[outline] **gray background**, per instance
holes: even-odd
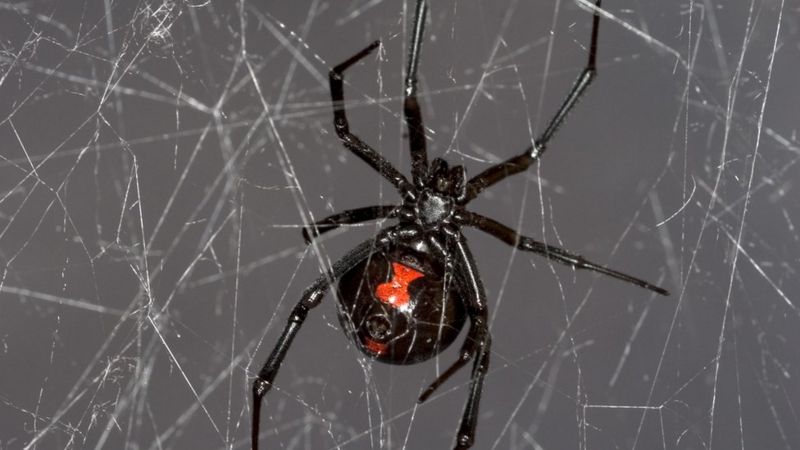
[[[346,92],[352,128],[403,171],[409,168],[399,100],[412,4],[396,1],[126,2],[73,1],[0,3],[0,449],[103,449],[248,448],[250,381],[278,338],[289,310],[326,261],[334,260],[378,229],[370,224],[330,236],[317,254],[305,248],[298,229],[304,222],[344,209],[398,200],[392,188],[340,146],[333,131],[326,71],[376,38],[385,42],[380,52],[348,72]],[[600,31],[599,77],[535,170],[493,187],[472,207],[528,234],[668,287],[674,295],[658,299],[645,290],[513,251],[489,236],[467,232],[489,295],[494,344],[475,448],[524,449],[779,449],[800,448],[800,297],[797,181],[800,51],[797,2],[608,0]],[[571,1],[432,1],[421,65],[420,95],[432,154],[466,166],[472,174],[523,149],[550,118],[584,63],[592,15]],[[411,367],[395,367],[366,361],[341,333],[331,296],[311,317],[292,348],[264,409],[262,445],[281,449],[449,449],[466,396],[467,370],[459,374],[422,406],[414,398],[456,356],[453,348],[434,361]]]

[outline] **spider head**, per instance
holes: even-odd
[[[440,158],[435,158],[431,163],[427,178],[414,207],[418,223],[427,229],[434,229],[448,222],[454,211],[457,203],[465,194],[465,174],[463,166],[455,166],[451,168],[446,161]]]
[[[466,188],[464,168],[460,166],[451,167],[441,158],[435,158],[431,163],[425,183],[414,206],[414,215],[417,219],[418,223],[426,229],[435,229],[449,221],[459,200],[466,195]]]
[[[450,167],[446,160],[440,158],[436,158],[431,161],[431,165],[427,182],[427,188],[433,191],[437,194],[457,198],[459,198],[465,194],[466,182],[465,183],[466,176],[464,166],[456,166]]]

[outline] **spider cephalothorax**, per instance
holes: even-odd
[[[482,387],[489,363],[491,337],[489,333],[485,290],[461,229],[467,226],[482,231],[522,251],[532,252],[574,268],[598,272],[664,295],[668,291],[642,280],[588,261],[580,256],[520,234],[495,220],[467,210],[465,206],[485,189],[511,175],[524,171],[539,159],[547,145],[594,77],[599,17],[595,11],[587,64],[559,109],[535,142],[521,153],[487,169],[468,181],[463,166],[450,166],[441,157],[428,162],[422,116],[416,96],[418,60],[427,6],[424,0],[417,0],[417,4],[405,88],[403,111],[409,134],[412,178],[411,182],[382,156],[350,131],[346,115],[343,91],[343,72],[379,46],[375,42],[331,70],[329,77],[334,114],[334,126],[342,144],[394,185],[402,198],[401,204],[369,206],[337,213],[308,225],[302,232],[307,243],[317,236],[340,226],[379,219],[398,219],[397,223],[364,242],[335,263],[307,289],[294,309],[278,342],[253,383],[254,407],[253,411],[252,448],[257,449],[262,398],[271,387],[291,342],[311,309],[320,303],[324,294],[333,284],[337,284],[340,321],[346,334],[364,354],[376,360],[393,364],[409,364],[424,361],[438,354],[453,342],[469,318],[468,332],[455,362],[425,389],[418,399],[422,402],[453,374],[473,360],[473,366],[468,398],[456,439],[455,449],[467,449],[473,445]]]
[[[429,171],[424,178],[424,184],[405,200],[405,208],[401,212],[401,218],[413,219],[421,226],[429,230],[438,228],[449,223],[459,204],[466,197],[465,170],[461,165],[450,168],[447,162],[440,158],[436,158],[432,161]]]

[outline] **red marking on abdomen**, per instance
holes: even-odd
[[[378,342],[373,340],[369,338],[364,338],[364,346],[372,353],[380,355],[386,350],[387,344]]]
[[[376,297],[383,302],[396,308],[401,308],[409,303],[410,297],[408,290],[409,285],[413,280],[423,277],[424,274],[412,268],[393,261],[392,264],[393,278],[388,282],[378,285],[375,292]]]

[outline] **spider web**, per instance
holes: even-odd
[[[314,249],[304,247],[299,227],[343,209],[399,201],[392,188],[342,147],[334,134],[326,71],[377,38],[382,49],[347,72],[345,93],[352,129],[406,173],[409,167],[400,96],[413,4],[385,1],[214,2],[76,1],[0,2],[0,449],[130,448],[134,449],[249,448],[250,382],[273,346],[302,291],[324,267],[387,224],[365,224],[330,234]],[[488,235],[466,231],[489,297],[493,341],[491,369],[486,379],[475,448],[522,449],[800,449],[800,330],[798,163],[797,118],[800,39],[797,5],[781,0],[664,2],[607,0],[601,21],[597,79],[533,171],[494,186],[470,206],[524,233],[659,284],[673,292],[667,297],[511,250]],[[584,1],[522,2],[432,2],[420,64],[420,95],[431,154],[468,167],[470,175],[522,150],[547,123],[585,63],[591,18]],[[285,449],[451,449],[467,392],[469,369],[455,376],[422,406],[414,401],[423,388],[455,358],[456,348],[425,364],[398,367],[374,363],[361,356],[341,331],[331,294],[308,318],[265,402],[262,445]]]

